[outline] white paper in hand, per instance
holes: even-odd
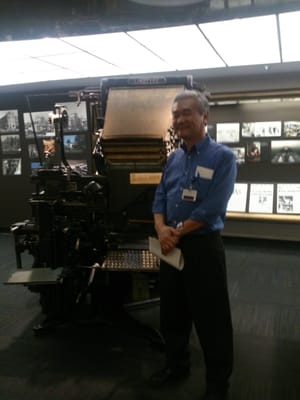
[[[162,254],[161,247],[160,243],[158,239],[153,237],[149,237],[149,251],[155,255],[155,256],[171,265],[172,266],[181,271],[183,269],[184,265],[184,261],[182,253],[180,249],[176,248],[172,249],[167,255]]]

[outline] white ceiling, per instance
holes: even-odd
[[[25,83],[93,77],[108,77],[134,74],[223,68],[228,69],[238,66],[263,65],[266,69],[273,64],[281,64],[300,61],[300,47],[297,40],[300,36],[300,11],[255,17],[230,20],[164,28],[101,34],[97,35],[48,38],[32,40],[0,42],[1,66],[0,85],[5,86]]]

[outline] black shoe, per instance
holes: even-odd
[[[183,369],[179,371],[174,371],[169,368],[170,367],[166,367],[152,375],[149,382],[152,387],[157,387],[157,388],[176,384],[181,382],[186,379],[190,376],[190,370],[189,368]]]

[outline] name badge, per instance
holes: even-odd
[[[182,193],[182,200],[188,201],[195,202],[197,197],[197,191],[192,189],[184,189]]]

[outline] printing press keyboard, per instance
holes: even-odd
[[[123,249],[117,250],[109,251],[101,269],[113,271],[135,271],[150,272],[154,272],[159,270],[159,259],[155,256],[148,250],[142,249]]]

